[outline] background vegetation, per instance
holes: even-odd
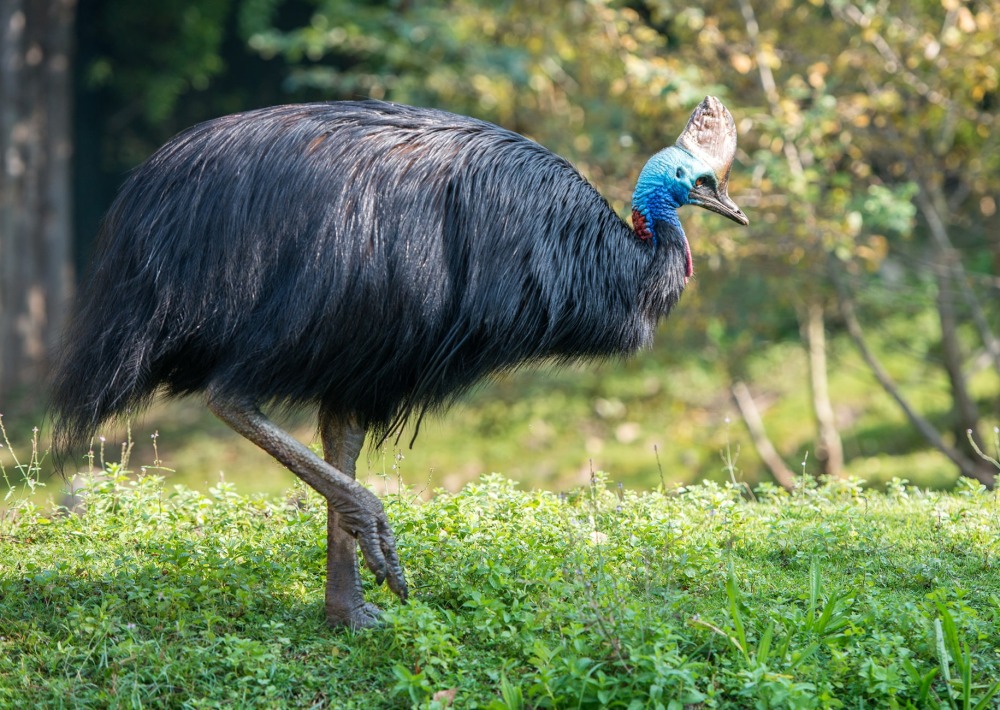
[[[727,477],[720,454],[729,448],[746,480],[773,479],[788,487],[798,473],[855,474],[878,484],[898,476],[929,485],[950,486],[961,473],[991,485],[993,473],[968,441],[987,448],[1000,418],[1000,298],[998,68],[1000,5],[995,1],[732,0],[728,2],[479,0],[348,2],[344,0],[165,0],[154,5],[123,1],[6,0],[0,8],[6,72],[0,86],[4,167],[0,189],[0,351],[0,406],[10,430],[23,439],[42,417],[46,350],[56,341],[74,271],[84,263],[98,221],[125,173],[178,130],[205,118],[266,104],[369,96],[471,113],[522,132],[571,159],[625,216],[632,186],[644,159],[675,138],[692,106],[708,92],[721,96],[738,120],[741,149],[730,190],[752,220],[750,230],[734,229],[713,215],[686,213],[697,275],[654,350],[629,363],[605,363],[561,371],[526,372],[487,385],[445,417],[426,423],[412,452],[404,441],[372,457],[369,470],[397,473],[420,489],[451,488],[492,469],[547,488],[585,483],[593,466],[635,485]],[[282,489],[290,483],[276,464],[232,437],[194,402],[157,409],[132,427],[141,451],[158,431],[161,460],[203,491],[224,475],[262,489]],[[313,424],[303,419],[296,429],[308,439]]]

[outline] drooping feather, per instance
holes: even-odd
[[[444,404],[484,376],[538,360],[625,355],[649,343],[657,322],[676,304],[686,281],[687,245],[679,226],[656,224],[660,240],[641,239],[568,162],[528,139],[484,122],[443,112],[376,102],[345,102],[266,108],[209,121],[178,135],[130,175],[102,225],[91,273],[84,283],[53,386],[58,451],[65,452],[88,438],[103,422],[141,409],[159,389],[176,396],[211,388],[265,404],[319,404],[384,436],[400,429],[411,416]]]

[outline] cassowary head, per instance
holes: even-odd
[[[676,212],[679,207],[689,204],[700,206],[723,215],[742,225],[748,225],[747,217],[727,194],[728,182],[737,142],[735,120],[718,98],[709,96],[702,101],[692,114],[686,127],[675,144],[654,155],[646,164],[640,174],[633,197],[633,221],[637,231],[647,229],[655,242],[663,241],[666,231],[680,232],[680,224]],[[690,251],[688,251],[687,277],[691,275]]]

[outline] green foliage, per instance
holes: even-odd
[[[162,121],[174,110],[178,98],[189,88],[204,89],[222,69],[219,53],[226,17],[231,3],[227,0],[200,3],[196,6],[181,0],[159,3],[155,8],[124,3],[109,6],[108,31],[117,35],[126,45],[125,51],[139,56],[152,47],[152,58],[158,63],[159,71],[153,74],[140,65],[113,64],[104,57],[87,67],[90,86],[99,86],[114,82],[123,92],[142,98],[144,111],[152,122]],[[150,29],[162,33],[162,39],[151,35]],[[148,31],[141,33],[134,31],[141,26]]]
[[[385,499],[413,591],[412,602],[402,607],[381,587],[366,593],[386,610],[383,628],[356,634],[328,630],[321,617],[325,511],[321,500],[299,487],[283,498],[241,495],[228,483],[202,494],[147,476],[132,480],[114,467],[88,484],[82,514],[49,514],[30,504],[16,504],[0,521],[0,705],[102,707],[119,705],[405,707],[525,708],[530,707],[808,707],[986,708],[995,706],[1000,660],[999,498],[969,485],[956,494],[927,493],[898,482],[885,494],[870,493],[851,481],[805,486],[791,494],[763,488],[750,503],[739,487],[705,484],[645,495],[609,485],[603,473],[570,495],[523,491],[498,475],[421,503],[405,493]]]

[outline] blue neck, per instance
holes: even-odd
[[[641,172],[634,191],[632,205],[644,217],[649,228],[655,232],[654,225],[658,222],[664,222],[675,229],[681,230],[681,223],[677,213],[678,208],[687,203],[687,198],[695,168],[692,157],[687,152],[672,146],[657,153],[648,161]]]
[[[639,205],[634,202],[633,211],[633,227],[640,239],[651,240],[654,249],[658,246],[657,225],[662,228],[665,224],[670,230],[683,234],[683,229],[675,207],[668,205],[652,205],[648,202]]]
[[[682,230],[682,225],[677,210],[676,206],[668,204],[647,207],[646,215],[651,227],[660,222],[664,223],[678,230]]]

